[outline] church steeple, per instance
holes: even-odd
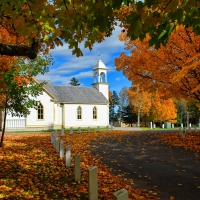
[[[100,60],[99,60],[93,69],[94,82],[93,87],[95,87],[100,92],[108,99],[108,91],[107,76],[107,72],[108,68],[106,68],[105,64]]]

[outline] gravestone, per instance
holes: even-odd
[[[59,131],[55,130],[55,136],[58,137],[58,132]]]
[[[64,141],[61,141],[60,144],[60,158],[64,158]]]
[[[109,126],[106,126],[106,130],[108,131],[109,130]]]
[[[81,127],[78,127],[78,133],[81,133]]]
[[[53,143],[54,137],[53,139],[54,135],[54,132],[52,130],[51,135],[51,144],[53,144]]]
[[[98,200],[98,171],[97,166],[94,166],[89,169],[88,170],[88,194],[89,200]]]
[[[155,129],[156,128],[156,124],[153,124],[153,128]]]
[[[114,194],[113,200],[128,200],[128,191],[124,188],[120,190],[119,190],[116,192]]]
[[[53,139],[53,147],[56,148],[56,136],[54,134]]]
[[[181,128],[183,128],[183,123],[181,123]]]
[[[66,167],[70,167],[71,163],[71,153],[70,146],[69,144],[66,148],[66,155],[65,153],[66,159]]]
[[[152,122],[150,122],[150,129],[152,129]]]
[[[88,127],[88,133],[90,133],[90,127]]]
[[[73,127],[71,127],[70,130],[70,134],[73,134]]]
[[[65,135],[64,129],[61,129],[61,136],[64,137]]]
[[[78,154],[77,153],[74,157],[74,171],[75,181],[77,181],[81,179],[81,174],[80,159],[80,155]]]
[[[162,129],[164,129],[164,124],[162,124]]]
[[[97,132],[100,132],[100,128],[101,127],[97,126]]]
[[[174,128],[174,124],[172,124],[172,128]]]
[[[60,153],[59,152],[59,137],[56,137],[56,152]]]

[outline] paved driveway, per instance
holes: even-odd
[[[136,136],[132,135],[124,136],[121,142],[114,139],[104,140],[106,141],[95,141],[91,143],[92,155],[101,157],[102,162],[109,166],[115,175],[123,174],[126,179],[133,180],[134,184],[133,187],[135,188],[148,190],[162,200],[168,200],[173,197],[177,200],[200,200],[200,153],[192,151],[188,151],[181,147],[174,147],[160,141],[153,133],[143,132],[139,132]]]

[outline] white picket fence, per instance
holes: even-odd
[[[6,128],[19,128],[26,127],[26,119],[7,119],[6,122]]]

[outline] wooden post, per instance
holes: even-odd
[[[61,134],[63,138],[65,135],[64,129],[61,129]]]
[[[89,200],[98,200],[98,171],[97,166],[94,166],[89,169],[88,170],[89,177],[88,184],[88,194]]]
[[[60,158],[64,158],[64,141],[61,141],[60,144]]]
[[[59,152],[59,137],[56,137],[56,152]]]
[[[74,157],[74,171],[75,181],[77,181],[81,179],[81,171],[80,168],[81,170],[80,165],[80,155],[78,154],[77,153]]]
[[[119,190],[116,192],[114,194],[113,200],[128,200],[128,191],[124,188],[120,190]]]
[[[66,159],[66,167],[70,167],[71,163],[71,153],[70,146],[69,144],[66,148],[66,155],[65,153]]]
[[[70,134],[73,134],[73,127],[70,127]]]

